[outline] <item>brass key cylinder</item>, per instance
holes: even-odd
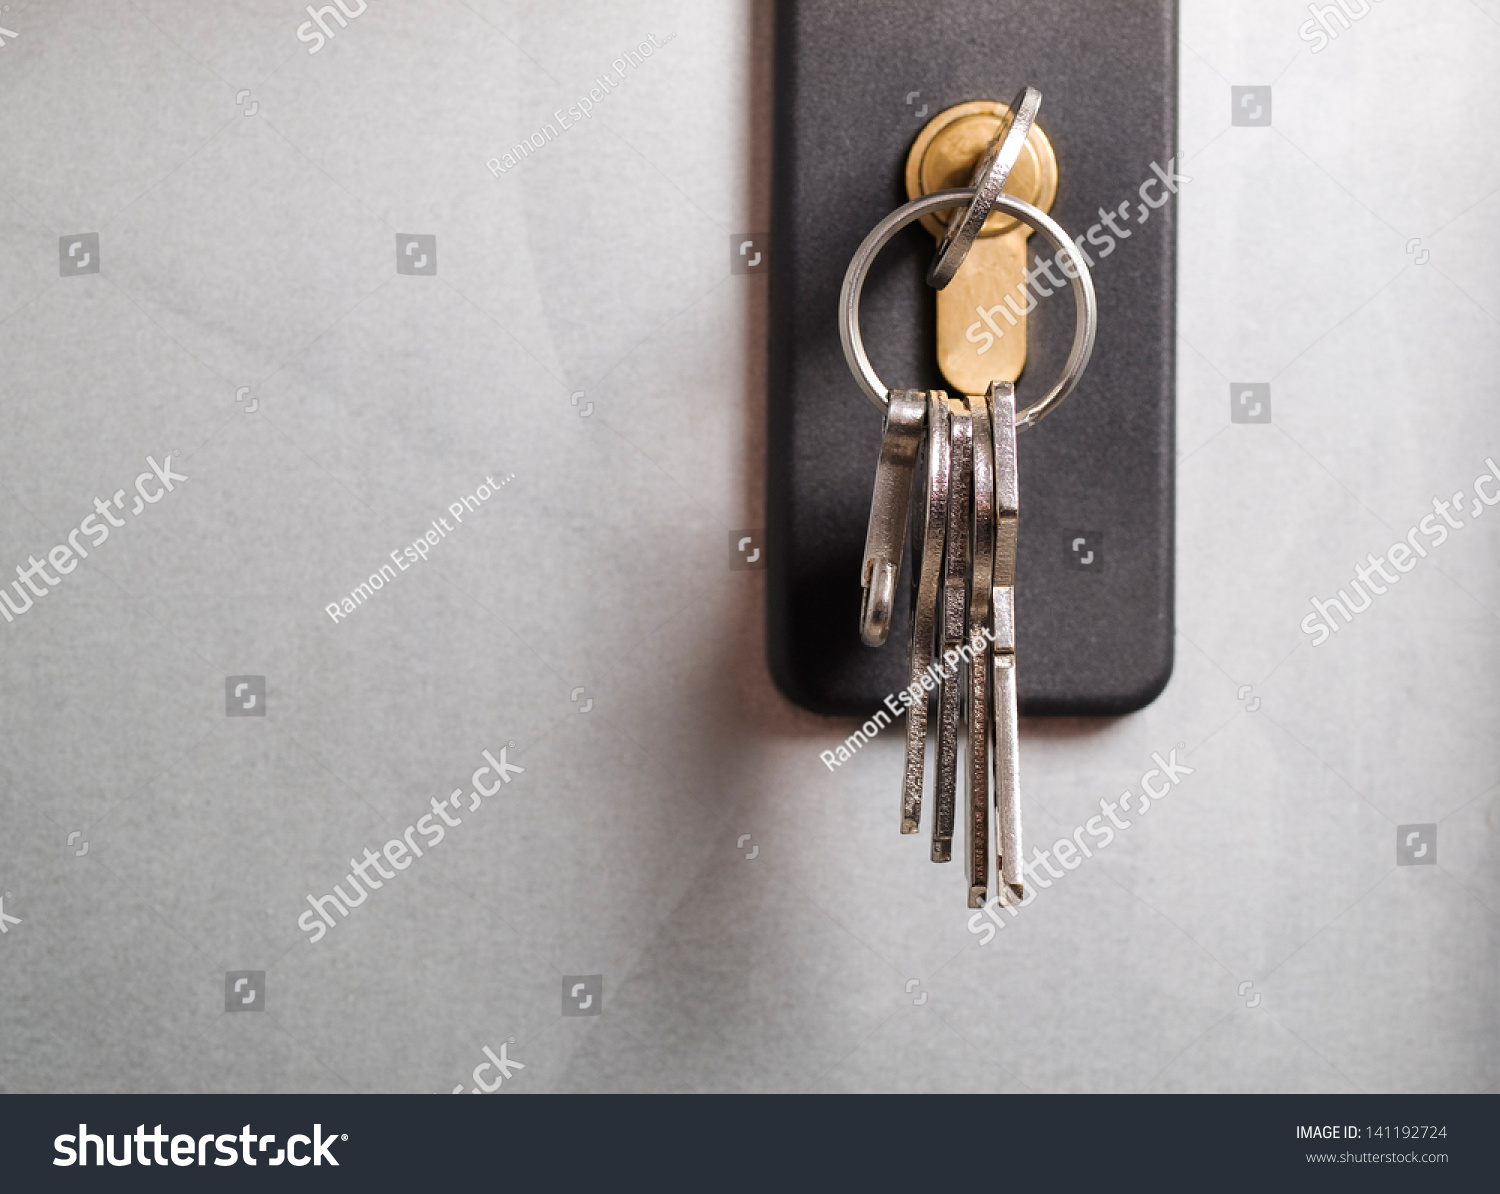
[[[954,389],[973,396],[984,394],[992,381],[1017,381],[1026,361],[1026,314],[1036,303],[1024,283],[1031,227],[1001,212],[991,212],[962,267],[937,297],[937,339],[939,367]],[[973,100],[939,112],[919,133],[906,162],[906,190],[911,200],[945,188],[969,186],[972,172],[995,135],[1010,122],[1010,109],[1005,103]],[[1055,200],[1058,181],[1057,159],[1045,134],[1033,124],[1003,191],[1046,212]],[[951,210],[922,216],[921,223],[941,242]]]

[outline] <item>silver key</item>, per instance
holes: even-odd
[[[994,457],[994,497],[995,541],[991,593],[993,642],[992,657],[997,868],[1003,903],[1018,903],[1024,896],[1018,751],[1019,747],[1015,654],[1014,584],[1018,533],[1018,481],[1014,388],[1010,382],[993,382],[989,389]]]
[[[880,647],[886,642],[890,629],[908,525],[914,471],[927,420],[927,397],[920,391],[892,391],[887,409],[880,458],[877,468],[862,568],[863,593],[860,620],[861,639],[867,646]]]
[[[948,654],[964,643],[967,629],[967,588],[969,565],[969,511],[972,464],[973,421],[964,398],[949,400],[950,443],[949,492],[940,617],[941,653],[944,659],[939,691],[939,715],[931,856],[933,862],[950,862],[956,809],[959,750],[958,741],[961,697],[966,669],[948,666]]]
[[[932,391],[927,394],[927,430],[919,475],[922,479],[919,502],[914,504],[912,514],[913,550],[911,632],[911,683],[913,692],[919,694],[907,713],[907,744],[902,807],[901,833],[918,833],[923,792],[928,718],[927,688],[921,683],[931,668],[940,594],[942,561],[947,519],[950,474],[949,455],[949,405],[944,391]]]
[[[989,709],[989,652],[979,631],[989,623],[992,593],[995,534],[994,504],[995,496],[994,455],[989,398],[969,396],[968,405],[973,424],[972,507],[970,546],[970,586],[968,620],[972,658],[967,664],[966,839],[970,908],[983,908],[988,887],[989,827],[989,769],[988,748],[991,731]]]

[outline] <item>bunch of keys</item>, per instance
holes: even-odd
[[[1018,746],[1015,597],[1019,493],[1016,436],[1054,410],[1076,386],[1092,354],[1098,306],[1087,265],[1067,233],[1039,208],[1002,192],[1032,128],[1041,94],[1028,86],[1016,98],[965,187],[942,189],[912,200],[883,219],[868,235],[850,262],[840,295],[840,332],[846,359],[862,389],[884,414],[884,430],[863,561],[860,631],[866,645],[881,647],[889,636],[908,525],[912,534],[911,684],[901,698],[907,709],[907,740],[900,832],[917,833],[921,824],[931,696],[936,696],[937,734],[931,804],[931,861],[950,862],[956,816],[963,807],[970,908],[984,907],[989,888],[991,770],[993,782],[995,872],[1000,903],[1019,903],[1024,897]],[[1042,235],[1054,248],[1075,297],[1075,336],[1063,373],[1041,399],[1017,413],[1013,377],[971,385],[985,392],[950,398],[945,391],[890,390],[882,382],[865,352],[859,321],[861,291],[875,256],[903,227],[942,209],[954,209],[927,279],[940,289],[956,277],[992,211],[1002,212]],[[997,279],[966,278],[966,299]],[[966,780],[960,807],[958,777],[961,756]],[[974,255],[981,269],[997,255]],[[1017,260],[1025,270],[1025,233]],[[939,352],[944,353],[944,324],[940,317]],[[999,289],[1015,288],[1007,276]]]

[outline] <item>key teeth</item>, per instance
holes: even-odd
[[[901,829],[901,834],[915,834],[919,832],[919,824],[917,820],[913,819],[903,819]]]
[[[986,888],[982,886],[971,886],[969,894],[968,906],[972,909],[978,909],[983,908],[986,901]]]

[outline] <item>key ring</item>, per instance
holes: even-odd
[[[927,274],[927,285],[937,289],[944,289],[955,275],[980,232],[996,199],[1001,193],[1029,135],[1042,100],[1041,92],[1025,85],[1010,103],[1011,120],[1002,137],[996,138],[990,150],[975,168],[969,184],[974,188],[973,197],[966,210],[955,211]]]
[[[856,251],[846,272],[840,294],[840,335],[846,361],[861,388],[883,414],[888,403],[890,391],[881,380],[867,356],[859,323],[859,304],[867,274],[876,256],[897,232],[929,212],[966,203],[975,196],[975,188],[951,188],[924,195],[894,210],[874,227]],[[1057,407],[1074,390],[1091,356],[1097,328],[1097,301],[1089,269],[1065,231],[1045,213],[1023,201],[1002,193],[995,198],[993,208],[1015,217],[1042,234],[1060,255],[1059,263],[1070,278],[1075,299],[1075,336],[1064,370],[1049,392],[1016,416],[1016,431],[1031,427]]]

